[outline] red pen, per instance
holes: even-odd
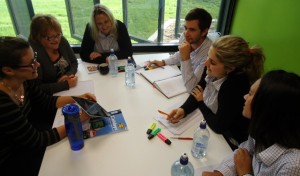
[[[171,141],[163,135],[160,133],[158,133],[157,136],[163,141],[167,144],[170,145],[171,143]]]
[[[169,137],[172,139],[185,140],[193,140],[193,138],[189,137]]]

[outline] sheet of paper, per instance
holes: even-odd
[[[179,122],[174,124],[170,122],[167,120],[165,115],[159,114],[154,118],[158,121],[168,130],[175,135],[179,135],[181,134],[194,124],[196,123],[200,124],[200,123],[203,118],[203,116],[200,110],[198,108],[184,118],[179,121]],[[177,103],[176,104],[165,110],[165,112],[169,113],[172,110],[179,107],[180,105],[181,104]]]
[[[68,90],[59,92],[54,94],[56,96],[71,96],[80,95],[86,93],[90,93],[94,94],[94,81],[92,80],[87,80],[85,81],[78,81],[76,86],[71,88]]]

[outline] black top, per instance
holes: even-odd
[[[239,144],[247,139],[248,135],[248,128],[250,120],[242,116],[242,112],[245,100],[243,98],[245,94],[247,94],[250,88],[250,81],[245,73],[239,73],[235,71],[229,74],[227,78],[223,83],[220,88],[217,99],[218,99],[218,108],[216,114],[211,111],[206,105],[203,101],[198,102],[191,94],[182,106],[186,114],[190,113],[198,107],[201,111],[207,123],[212,130],[217,133],[222,134],[228,142],[230,138],[234,138]],[[201,79],[198,84],[205,88],[206,84],[205,78],[206,74],[203,74]],[[207,71],[205,69],[204,73]]]
[[[127,59],[129,55],[131,58],[133,53],[132,46],[132,44],[126,27],[125,24],[118,20],[116,20],[117,22],[117,30],[118,36],[117,40],[119,47],[119,51],[115,51],[116,56],[120,59]],[[86,27],[81,45],[80,56],[83,61],[93,63],[102,63],[106,62],[106,58],[111,53],[101,53],[103,56],[99,59],[94,60],[90,60],[90,53],[94,52],[94,48],[95,42],[91,35],[91,28],[89,24],[87,24]]]

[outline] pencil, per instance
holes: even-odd
[[[158,110],[159,113],[167,116],[168,118],[170,115],[160,110]]]
[[[193,138],[189,137],[169,137],[172,139],[185,140],[193,140]]]

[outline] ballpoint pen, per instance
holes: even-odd
[[[147,134],[149,134],[155,129],[156,125],[156,123],[154,121],[149,128],[148,127]]]
[[[193,140],[193,138],[189,137],[169,137],[172,139],[185,140]]]
[[[166,138],[163,134],[159,133],[156,135],[163,141],[167,144],[170,145],[171,143],[171,142],[167,137]]]
[[[167,116],[168,118],[170,115],[160,110],[158,110],[159,113]]]
[[[153,137],[157,135],[157,132],[158,134],[161,130],[162,129],[158,128],[156,129],[149,134],[148,137],[149,140],[153,138]]]

